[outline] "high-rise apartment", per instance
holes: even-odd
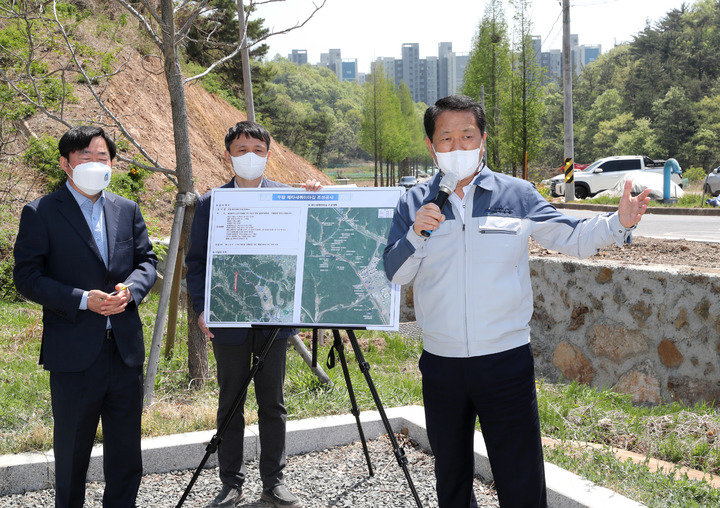
[[[452,42],[442,42],[438,44],[438,98],[449,96],[449,80],[448,71],[450,55],[452,54]]]
[[[420,68],[419,47],[419,43],[406,43],[401,46],[402,64],[402,71],[401,78],[410,91],[413,101],[420,102]]]
[[[307,50],[293,49],[290,55],[288,55],[288,59],[292,62],[298,65],[302,65],[307,64]]]

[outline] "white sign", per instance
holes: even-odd
[[[382,258],[396,203],[404,191],[401,187],[375,188],[325,189],[315,192],[282,187],[249,189],[214,189],[212,193],[204,316],[209,327],[248,327],[254,325],[398,330],[400,287],[389,282],[384,273]]]

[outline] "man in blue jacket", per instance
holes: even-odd
[[[209,191],[198,200],[191,231],[190,244],[186,257],[187,273],[186,277],[193,308],[199,314],[198,323],[200,328],[211,341],[216,360],[219,391],[217,422],[218,429],[230,415],[231,407],[250,371],[253,357],[259,356],[270,330],[247,328],[207,328],[204,316],[206,273],[211,196]],[[261,499],[277,506],[301,507],[301,502],[284,484],[283,471],[286,464],[285,443],[286,414],[283,392],[288,337],[298,332],[284,327],[279,333],[265,359],[263,366],[253,377],[257,402],[261,450],[259,468],[263,488]],[[225,161],[235,170],[235,177],[220,188],[260,188],[289,186],[265,178],[263,174],[270,154],[270,135],[265,128],[255,122],[243,121],[230,128],[225,138]],[[243,458],[244,422],[244,398],[238,412],[231,421],[218,448],[219,474],[223,486],[211,506],[226,507],[234,506],[244,498],[242,488],[246,475],[246,468]],[[309,179],[304,186],[309,190],[319,190],[320,184]]]
[[[22,212],[14,254],[15,259],[14,280],[19,293],[43,306],[43,329],[40,362],[50,373],[51,400],[54,423],[54,440],[56,508],[83,507],[86,476],[98,422],[102,418],[105,486],[103,507],[133,508],[142,476],[141,427],[144,352],[143,330],[137,307],[155,283],[157,260],[149,240],[144,220],[136,203],[106,191],[116,150],[113,140],[99,127],[82,126],[69,130],[59,141],[60,165],[69,178],[60,189],[25,206]]]
[[[425,112],[426,145],[441,172],[425,184],[415,186],[399,200],[383,258],[388,278],[399,285],[414,281],[414,303],[417,321],[423,330],[423,352],[419,361],[428,436],[435,458],[436,486],[440,508],[461,508],[477,506],[472,488],[474,470],[473,437],[475,422],[479,418],[501,507],[547,507],[543,460],[529,324],[533,310],[528,257],[528,240],[531,236],[544,247],[585,258],[596,253],[601,246],[626,243],[649,203],[648,190],[633,199],[628,184],[617,212],[583,220],[562,215],[538,193],[530,183],[492,171],[482,163],[486,143],[485,118],[481,105],[469,97],[457,95],[440,99]],[[441,211],[432,201],[438,193],[442,176],[453,172],[459,183]]]

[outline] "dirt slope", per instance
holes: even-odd
[[[129,60],[124,71],[113,78],[104,96],[105,100],[122,120],[131,134],[165,167],[174,168],[175,162],[170,101],[164,76],[160,71],[158,59],[143,62],[138,52],[126,50],[124,56]],[[224,163],[224,137],[227,129],[235,123],[247,119],[246,114],[236,109],[223,100],[207,92],[197,84],[191,84],[186,87],[186,94],[193,162],[193,173],[196,178],[196,189],[202,193],[229,180],[233,173]],[[274,141],[266,174],[269,178],[289,184],[303,182],[308,178],[315,178],[326,184],[332,183],[328,177],[304,159]],[[153,179],[154,185],[163,185],[165,179],[157,174]]]
[[[612,245],[600,250],[598,254],[591,256],[588,260],[613,261],[625,265],[655,265],[672,266],[682,271],[720,274],[720,243],[706,243],[683,240],[668,240],[644,237],[635,235],[631,244],[621,246]],[[572,258],[565,255],[545,249],[531,239],[530,246],[530,256]]]
[[[122,71],[112,77],[109,83],[98,85],[98,92],[108,107],[151,156],[155,157],[162,166],[169,169],[175,169],[175,154],[169,94],[159,58],[144,58],[128,43],[117,57],[116,63],[126,62]],[[186,86],[186,98],[189,122],[193,170],[196,190],[201,194],[230,180],[234,174],[224,161],[224,136],[230,126],[247,118],[245,114],[195,83]],[[273,140],[266,176],[274,180],[289,184],[297,184],[313,178],[326,185],[333,181],[307,161]],[[172,218],[175,189],[164,175],[156,173],[147,180],[148,191],[143,199],[145,212],[165,234],[169,233]],[[116,129],[107,126],[112,122],[86,89],[80,85],[74,85],[73,91],[79,100],[66,106],[65,117],[72,125],[87,124],[89,119],[101,123],[118,141],[122,137]],[[67,128],[41,114],[37,114],[27,121],[28,130],[36,135],[47,134],[59,138]],[[30,181],[34,173],[28,168],[24,168]],[[127,165],[118,162],[116,168],[123,171]],[[42,193],[32,190],[30,199]],[[132,156],[134,149],[125,156]]]

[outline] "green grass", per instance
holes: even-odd
[[[678,199],[676,203],[664,203],[660,201],[651,200],[649,206],[652,207],[666,207],[689,208],[701,208],[704,204],[702,200],[702,194],[696,193],[686,192],[682,197]],[[620,197],[596,197],[577,202],[588,204],[600,204],[617,206],[620,201]]]
[[[632,463],[629,459],[624,462],[619,460],[609,451],[588,450],[584,449],[580,451],[570,446],[563,446],[553,449],[545,448],[545,460],[575,473],[589,480],[619,493],[652,508],[688,508],[692,507],[703,508],[720,505],[720,492],[707,483],[681,478],[659,472],[651,472],[645,465]]]
[[[355,164],[351,164],[335,167],[325,169],[325,173],[330,177],[336,180],[347,179],[350,183],[354,183],[366,181],[374,179],[374,164],[371,162],[360,162]]]
[[[704,482],[676,478],[672,475],[651,472],[644,466],[619,461],[608,449],[580,449],[572,443],[583,441],[618,447],[716,475],[720,474],[720,417],[714,407],[703,405],[688,407],[675,403],[649,407],[633,405],[629,396],[606,390],[597,390],[577,383],[555,384],[539,380],[537,384],[539,410],[543,435],[560,440],[565,444],[555,448],[546,448],[546,460],[652,507],[714,506],[720,504],[720,493]],[[41,332],[41,309],[34,304],[0,302],[0,317],[5,325],[0,331],[0,344],[4,359],[0,367],[0,454],[47,450],[52,447],[52,421],[47,373],[37,364]],[[162,358],[159,365],[154,402],[143,414],[143,435],[148,437],[200,430],[214,429],[217,394],[214,358],[209,347],[210,378],[202,389],[191,389],[187,372],[186,318],[181,311],[177,338],[172,358]],[[420,341],[403,337],[395,333],[357,332],[358,340],[380,398],[385,408],[422,403],[421,383],[417,364],[422,348]],[[326,331],[326,343],[318,352],[319,363],[332,380],[332,385],[321,384],[298,354],[289,351],[286,380],[286,404],[289,418],[295,420],[319,416],[349,413],[351,406],[339,361],[332,370],[325,365],[333,340]],[[345,351],[358,406],[362,410],[375,409],[375,404],[349,344],[345,343]],[[149,347],[158,298],[152,294],[141,308],[147,343]],[[246,417],[249,424],[257,423],[257,406],[252,388],[247,397]],[[300,333],[309,342],[310,332]]]
[[[5,354],[0,369],[0,454],[49,450],[52,446],[52,417],[50,405],[49,376],[38,364],[41,335],[41,311],[38,305],[27,303],[12,303],[0,301],[0,318],[6,323],[0,332],[0,347]],[[158,368],[153,403],[145,412],[143,418],[143,435],[147,437],[215,428],[217,389],[215,363],[212,349],[208,345],[210,377],[201,389],[190,388],[187,366],[187,341],[180,339],[187,336],[186,314],[181,311],[174,351],[170,360],[162,357]],[[366,360],[371,364],[371,375],[385,407],[422,403],[422,396],[416,364],[422,348],[418,341],[409,341],[396,334],[374,334],[367,332],[356,332]],[[330,387],[320,383],[298,354],[289,352],[286,380],[286,404],[289,418],[294,419],[348,413],[351,407],[339,361],[334,369],[327,369],[324,364],[333,341],[329,338],[325,346],[319,348],[318,361],[334,383]],[[346,344],[345,351],[358,405],[361,410],[375,409],[374,402],[350,346]],[[158,300],[157,295],[151,294],[141,308],[141,317],[145,326],[146,350],[150,345]],[[246,416],[249,424],[257,422],[257,405],[252,388],[247,397]],[[97,437],[99,443],[103,437],[100,430]]]

